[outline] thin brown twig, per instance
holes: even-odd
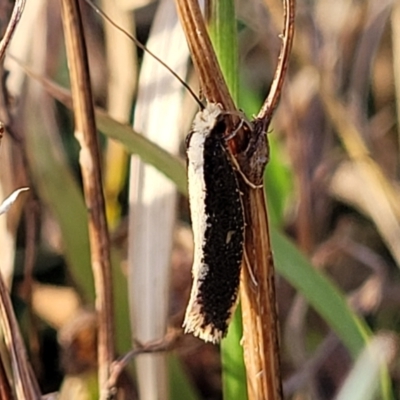
[[[22,15],[25,5],[26,0],[16,0],[11,17],[9,22],[5,33],[0,43],[0,62],[3,60],[6,50],[10,42],[15,30]]]
[[[141,342],[136,341],[138,348],[134,349],[130,351],[113,363],[109,380],[108,385],[110,391],[116,386],[118,378],[124,369],[133,358],[141,354],[149,353],[162,352],[168,351],[174,348],[178,340],[181,336],[182,330],[175,329],[168,331],[163,338],[144,344],[139,343]]]
[[[284,26],[282,38],[282,43],[274,78],[268,95],[264,103],[256,118],[264,121],[264,131],[266,131],[279,100],[288,65],[293,42],[294,34],[295,6],[295,0],[283,0],[284,10]]]
[[[75,0],[62,0],[62,15],[71,83],[75,121],[75,135],[81,147],[80,160],[85,198],[89,216],[89,236],[91,251],[91,258],[96,294],[96,308],[98,316],[98,375],[100,399],[104,400],[108,397],[107,384],[114,356],[113,319],[113,304],[109,237],[105,213],[105,205],[102,187],[101,166],[99,146],[97,140],[97,136],[90,83],[87,54],[84,37],[79,2]]]

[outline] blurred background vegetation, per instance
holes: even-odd
[[[399,392],[399,368],[396,356],[396,337],[400,329],[400,194],[399,190],[400,124],[400,2],[387,0],[297,0],[295,44],[282,97],[269,133],[271,155],[265,178],[269,214],[273,230],[274,255],[278,273],[276,279],[281,334],[283,387],[287,399],[332,399],[355,370],[355,361],[367,336],[378,335],[385,363],[390,361],[390,383],[396,399]],[[0,147],[2,199],[18,186],[32,188],[0,222],[2,252],[0,268],[10,287],[15,308],[34,369],[44,393],[58,390],[61,384],[80,376],[90,388],[96,369],[94,298],[85,211],[71,111],[44,92],[39,83],[27,78],[21,68],[8,57],[2,70],[0,118],[8,127]],[[102,19],[82,1],[82,5],[95,104],[119,122],[133,124],[138,73],[143,55],[133,43],[113,34]],[[250,117],[257,112],[271,84],[279,50],[283,18],[280,0],[240,0],[236,1],[239,51],[239,106]],[[100,140],[104,157],[105,192],[114,257],[116,341],[120,355],[131,347],[126,277],[129,156],[125,148],[112,143],[101,133]],[[58,1],[29,1],[9,52],[38,73],[68,88],[68,73]],[[185,335],[169,360],[171,399],[218,399],[223,397],[219,348]],[[192,241],[185,195],[178,200],[171,259],[168,324],[180,328],[191,284]],[[109,12],[145,44],[159,3],[142,0],[118,0],[113,7],[108,0],[98,4]],[[181,131],[182,147],[195,107],[185,99]],[[135,375],[129,370],[122,378],[126,398],[136,398]],[[0,6],[0,27],[2,36],[14,3],[4,0]],[[169,163],[177,183],[183,166]],[[99,129],[108,136],[113,134],[108,119]],[[188,79],[194,88],[197,80],[190,69]],[[152,159],[152,149],[144,148],[142,156]],[[243,388],[246,380],[230,373]],[[282,234],[296,243],[296,250]],[[223,368],[229,376],[229,364]],[[364,371],[359,382],[366,380]]]

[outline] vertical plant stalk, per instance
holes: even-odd
[[[89,236],[91,252],[91,261],[94,278],[96,297],[96,306],[98,322],[98,375],[100,399],[104,400],[108,397],[107,388],[107,383],[110,372],[110,367],[114,357],[113,318],[113,307],[109,237],[105,213],[105,205],[102,188],[101,165],[93,107],[87,56],[79,4],[78,0],[62,0],[62,16],[71,84],[75,122],[75,136],[81,147],[79,159],[82,173],[84,193],[89,219]]]
[[[159,339],[165,335],[167,327],[170,278],[170,259],[173,245],[172,240],[176,217],[176,188],[161,174],[153,168],[145,165],[136,156],[131,161],[129,191],[128,278],[130,315],[133,338],[143,343]],[[154,141],[162,148],[173,154],[179,153],[180,133],[178,127],[182,111],[182,97],[181,84],[157,60],[145,53],[140,73],[138,92],[134,117],[134,129],[142,132],[144,137]],[[187,59],[189,54],[176,12],[174,3],[169,0],[160,0],[146,45],[180,75],[186,76]],[[168,360],[166,354],[147,354],[138,356],[135,360],[139,398],[149,400],[168,399],[172,382],[168,376]]]
[[[237,111],[221,71],[207,31],[197,0],[176,0],[177,7],[181,22],[183,28],[187,39],[193,61],[199,75],[202,90],[205,97],[208,101],[221,104],[225,111]]]
[[[249,399],[262,399],[269,400],[282,399],[279,351],[278,323],[276,305],[274,270],[264,190],[259,188],[253,188],[242,181],[241,188],[246,223],[245,236],[245,264],[242,270],[241,293],[244,334],[244,348],[248,393]],[[267,129],[279,99],[291,49],[294,30],[294,0],[284,0],[285,20],[282,44],[274,79],[268,96],[257,117],[253,122],[253,131],[239,132],[232,141],[231,151],[237,154],[237,160],[244,174],[256,185],[262,184],[263,173],[268,159]],[[181,19],[198,73],[204,94],[208,101],[220,103],[226,111],[237,111],[228,92],[208,37],[197,1],[193,0],[176,0]]]
[[[279,347],[279,331],[277,315],[275,289],[274,267],[270,239],[264,192],[263,190],[249,190],[245,199],[244,208],[247,225],[254,228],[246,230],[245,252],[249,255],[249,266],[245,266],[242,271],[242,277],[240,291],[242,305],[244,357],[247,375],[247,386],[249,399],[266,399],[271,400],[282,399]],[[249,274],[250,268],[254,278]],[[252,281],[258,282],[256,287]]]
[[[279,329],[277,313],[275,287],[275,272],[270,237],[264,190],[255,190],[246,186],[244,200],[245,217],[247,225],[245,233],[245,251],[249,258],[249,266],[243,269],[241,288],[242,313],[244,338],[243,342],[248,386],[248,394],[250,399],[263,399],[274,400],[283,398],[281,382],[279,347]],[[271,86],[270,91],[254,123],[256,132],[264,134],[267,130],[281,93],[293,41],[294,27],[295,0],[284,0],[284,26],[282,44],[274,79]],[[253,173],[258,173],[257,169],[261,170],[255,157],[253,168]],[[248,274],[250,270],[254,278]],[[253,285],[255,279],[257,286]]]

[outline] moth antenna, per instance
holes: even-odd
[[[122,28],[116,23],[103,11],[99,8],[90,0],[85,0],[86,3],[96,12],[103,18],[118,30],[126,36],[131,40],[140,48],[147,53],[157,61],[165,68],[183,85],[193,98],[199,106],[202,111],[205,107],[193,90],[184,80],[163,61],[144,45],[135,37],[128,32]]]

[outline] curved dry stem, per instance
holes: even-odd
[[[281,49],[279,54],[278,63],[273,81],[268,95],[264,103],[257,116],[257,119],[263,121],[264,132],[266,131],[279,100],[286,73],[287,69],[293,41],[294,33],[295,7],[295,0],[284,0],[284,25]]]
[[[102,187],[100,150],[98,144],[88,66],[88,62],[79,4],[78,0],[62,0],[62,15],[69,69],[70,73],[75,123],[75,135],[81,147],[80,156],[80,163],[82,174],[85,200],[88,211],[89,223],[89,236],[91,251],[91,260],[96,292],[96,308],[98,315],[98,341],[99,381],[100,399],[105,400],[108,395],[106,388],[112,362],[114,358],[112,281],[110,259],[110,247],[108,231],[105,213],[105,204]]]

